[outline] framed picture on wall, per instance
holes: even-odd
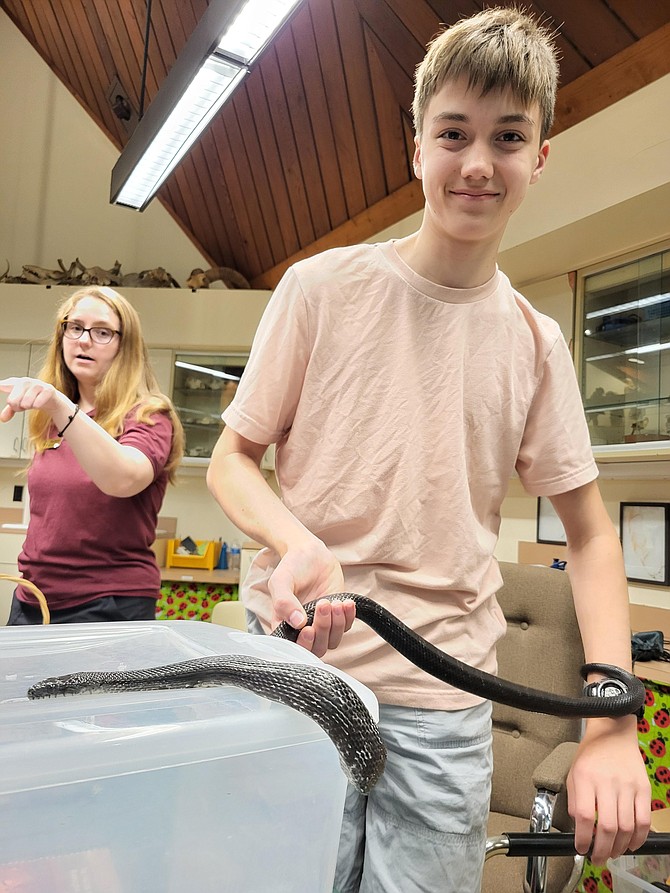
[[[666,586],[670,586],[670,503],[620,503],[620,535],[627,578],[632,582],[652,583]]]
[[[567,539],[563,525],[550,500],[546,497],[539,497],[537,507],[537,524],[536,539],[538,543],[555,544],[566,545]]]

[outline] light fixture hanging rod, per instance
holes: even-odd
[[[149,45],[151,26],[151,22],[152,0],[147,0],[147,5],[145,25],[145,35],[143,53],[143,59],[138,119],[141,120],[144,114],[144,110],[146,91],[146,82],[148,65]]]

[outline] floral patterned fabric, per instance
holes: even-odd
[[[652,794],[652,811],[670,807],[670,686],[643,679],[646,691],[644,717],[638,721],[638,736],[641,753],[651,782]],[[606,868],[594,867],[587,859],[581,884],[577,887],[577,893],[607,893],[613,889],[611,873]]]
[[[211,584],[180,581],[163,583],[156,609],[156,620],[190,620],[211,621],[212,608],[218,601],[238,600],[238,586],[234,584]]]

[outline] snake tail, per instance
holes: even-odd
[[[367,597],[352,593],[340,593],[326,597],[332,601],[353,601],[356,606],[356,615],[401,654],[421,669],[447,684],[489,700],[527,711],[559,716],[586,717],[619,717],[637,712],[644,703],[645,691],[641,681],[621,668],[602,664],[588,666],[625,683],[628,692],[613,697],[601,698],[587,696],[573,697],[538,690],[507,681],[469,666],[437,648],[418,635],[382,606]],[[295,641],[300,632],[283,621],[271,635]],[[309,624],[313,619],[318,599],[305,605]]]

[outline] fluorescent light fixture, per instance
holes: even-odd
[[[239,381],[242,376],[237,376],[217,370],[195,364],[191,364],[181,361],[175,361],[175,366],[189,370],[208,374],[218,378],[229,380]]]
[[[249,66],[267,45],[301,0],[248,0],[231,24],[222,35],[217,48],[222,54],[238,58]]]
[[[599,310],[590,312],[586,314],[586,319],[591,319],[614,313],[620,313],[629,310],[635,310],[665,302],[670,299],[670,293],[664,293],[652,296],[619,304]]]
[[[624,355],[625,351],[616,351],[618,352],[607,353],[599,355],[585,358],[587,362],[593,362],[620,357]]]
[[[633,362],[640,362],[644,363],[644,361],[635,360],[632,356],[633,354],[637,355],[663,351],[670,348],[670,342],[657,343],[626,349],[626,350],[603,354],[586,358],[587,363],[607,359],[625,356],[629,356]]]
[[[634,354],[644,354],[654,352],[659,352],[670,348],[670,342],[666,342],[660,343],[651,344],[629,349],[625,351],[625,355]]]
[[[171,172],[247,74],[251,65],[302,0],[212,0],[150,106],[133,133],[112,171],[111,202],[143,210]]]

